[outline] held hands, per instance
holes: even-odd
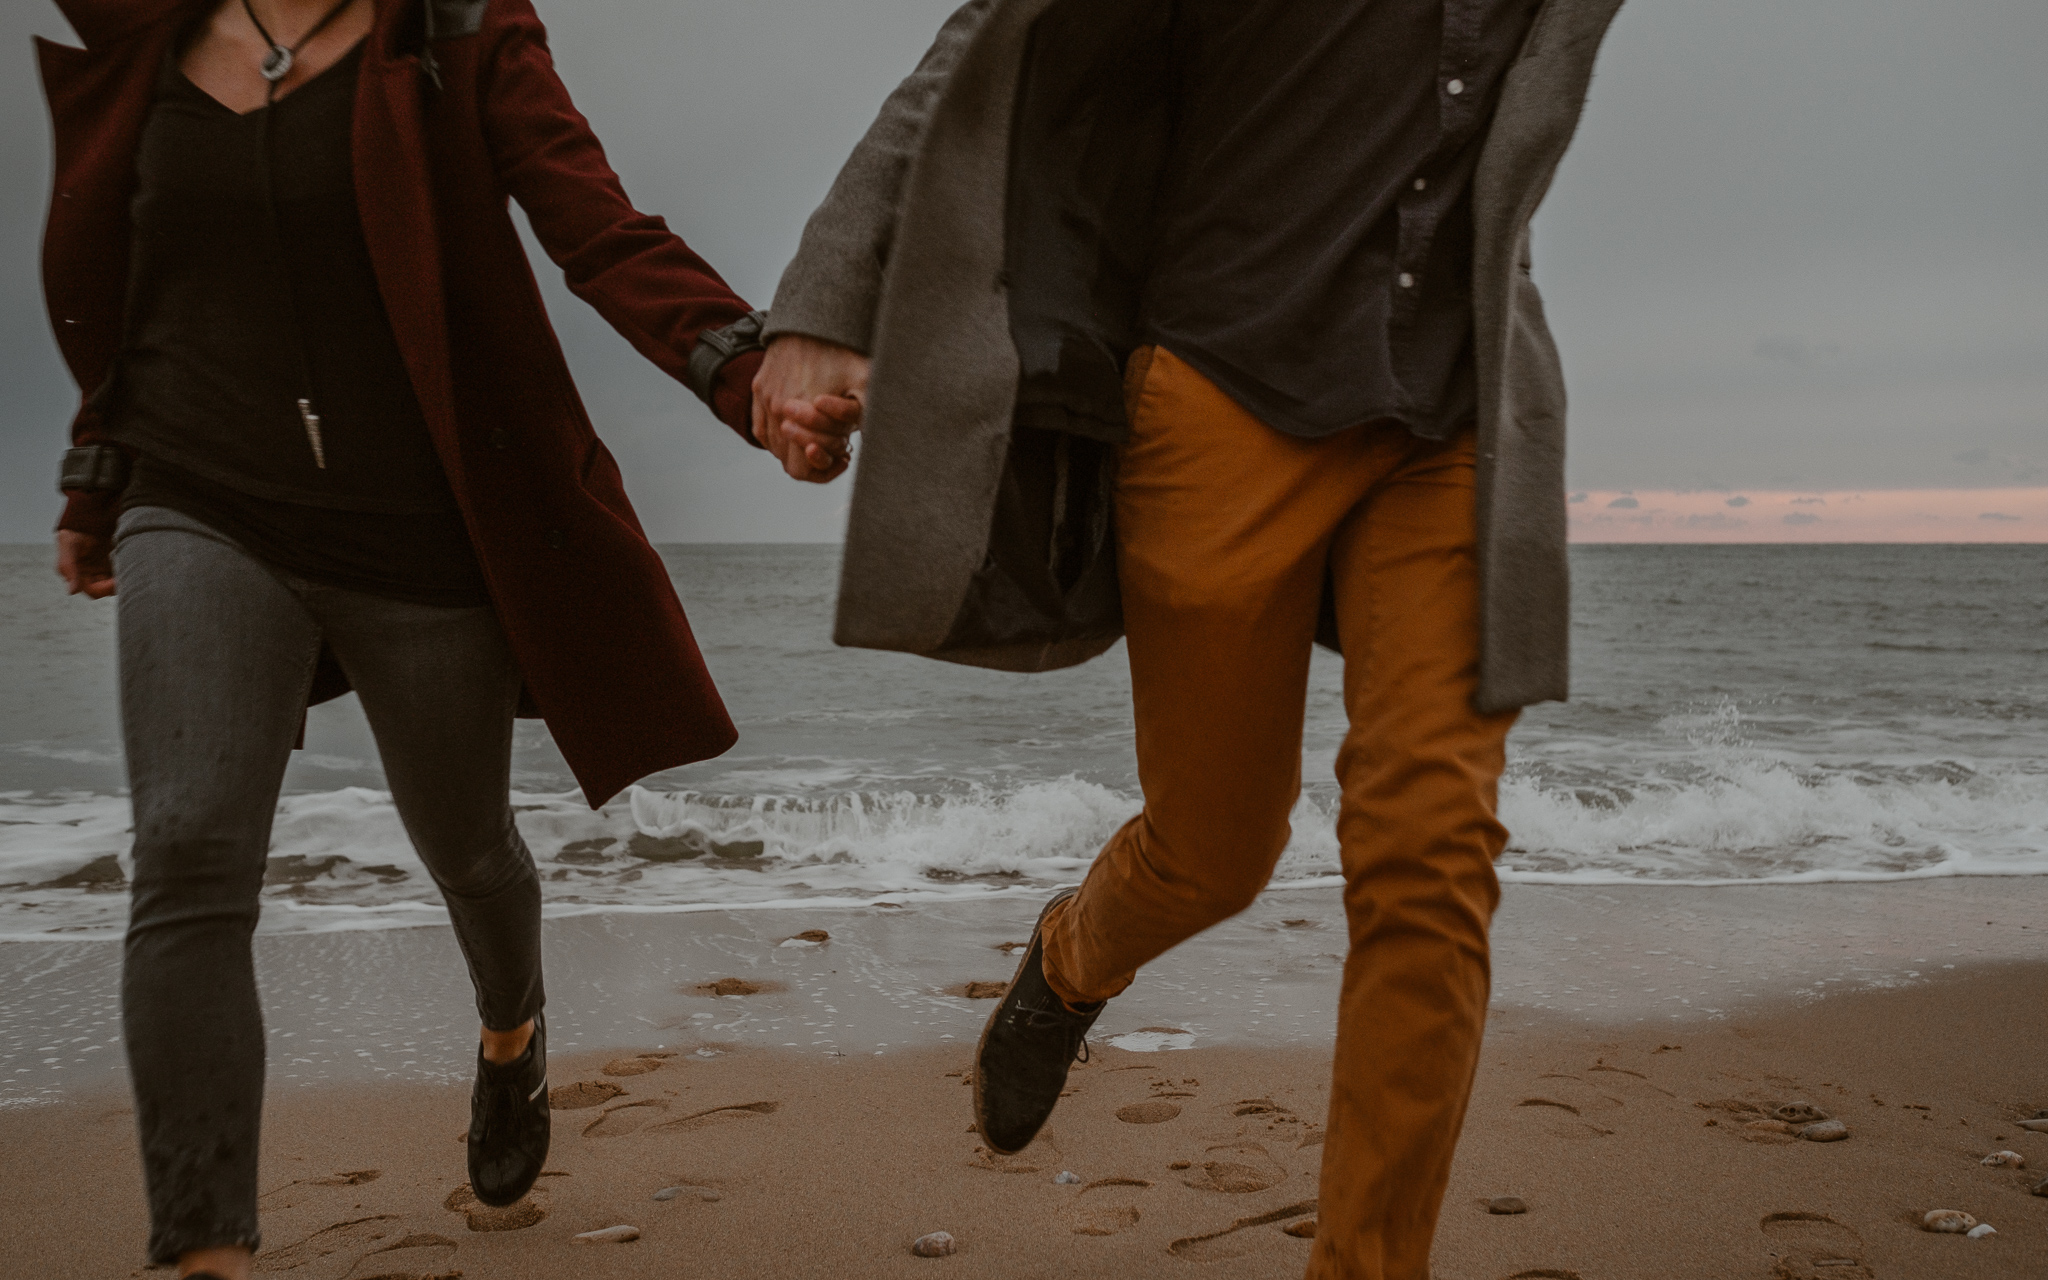
[[[849,348],[795,333],[773,337],[753,384],[752,420],[754,437],[780,461],[790,478],[824,484],[840,476],[851,463],[852,434],[860,428],[869,370],[869,358]]]
[[[83,594],[92,599],[102,599],[113,596],[116,590],[109,541],[102,537],[70,530],[62,530],[57,533],[57,572],[66,582],[69,594]]]

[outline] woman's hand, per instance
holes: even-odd
[[[57,533],[57,572],[66,582],[69,594],[83,594],[92,599],[102,599],[115,595],[116,587],[111,558],[111,542],[107,539],[96,535],[70,530],[62,530]]]
[[[860,428],[869,369],[869,359],[853,349],[791,333],[773,338],[754,381],[753,430],[756,439],[778,459],[792,478],[817,483],[827,483],[842,474],[851,462],[851,435]]]

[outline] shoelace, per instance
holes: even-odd
[[[1067,1054],[1073,1061],[1085,1063],[1090,1060],[1090,1051],[1085,1028],[1075,1028],[1075,1020],[1081,1016],[1063,1008],[1057,1010],[1020,1006],[1016,1011],[1030,1030],[1065,1030],[1071,1040],[1079,1042],[1069,1044]]]
[[[485,1084],[484,1105],[482,1109],[480,1141],[488,1142],[496,1129],[501,1125],[510,1124],[521,1106],[532,1101],[546,1086],[545,1076],[539,1088],[528,1093],[516,1079],[493,1080]]]

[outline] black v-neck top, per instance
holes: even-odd
[[[463,605],[486,602],[482,577],[382,302],[357,210],[352,149],[352,114],[361,55],[362,46],[270,107],[239,115],[197,87],[182,72],[176,51],[167,58],[139,147],[126,342],[107,396],[111,435],[139,456],[124,506],[161,505],[192,515],[277,567],[305,578],[425,603]],[[319,466],[297,403],[304,395],[320,415],[326,466]]]

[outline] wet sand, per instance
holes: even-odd
[[[1299,1275],[1309,1246],[1284,1228],[1313,1214],[1340,932],[1332,893],[1276,896],[1162,964],[1118,1014],[1036,1148],[1008,1161],[978,1151],[964,1082],[973,1031],[989,1005],[943,989],[1008,973],[997,945],[1031,916],[1021,899],[963,917],[914,905],[818,918],[830,942],[781,947],[804,923],[785,913],[732,913],[685,928],[672,916],[550,922],[554,1024],[601,1007],[552,1065],[561,1099],[551,1171],[516,1230],[462,1206],[462,1000],[420,996],[438,977],[442,930],[270,940],[264,961],[272,1019],[297,1006],[297,1034],[326,1041],[291,1078],[276,1041],[263,1176],[267,1271],[313,1280],[465,1276]],[[1439,1279],[2040,1276],[2048,1264],[2048,1138],[2014,1123],[2048,1105],[2046,885],[2020,880],[1756,890],[1511,889],[1500,925],[1495,1010],[1436,1252]],[[19,1232],[7,1274],[110,1277],[136,1273],[145,1229],[130,1114],[118,1073],[94,1067],[0,1110],[0,1199]],[[33,961],[0,948],[14,1020],[87,1004],[98,960]],[[1848,1124],[1849,1140],[1816,1144],[1753,1123],[1793,1101],[1812,1104]],[[344,1070],[348,1032],[381,1016],[414,1028],[410,1068],[399,1037],[378,1039],[377,1066]],[[375,947],[423,974],[378,993],[379,964],[333,971],[334,949]],[[1978,1241],[1919,1231],[1919,1215],[1936,1207],[1965,1210],[1999,1232]],[[1112,1044],[1148,1026],[1190,1032],[1189,1050],[1135,1053]],[[942,1229],[961,1242],[953,1259],[913,1258],[910,1242]],[[624,1223],[642,1232],[632,1244],[575,1245],[575,1233]],[[727,976],[769,988],[750,995],[698,994],[697,986]],[[1527,1202],[1526,1214],[1492,1215],[1481,1202],[1508,1195]],[[2024,1170],[1981,1165],[1996,1150],[2019,1152]]]

